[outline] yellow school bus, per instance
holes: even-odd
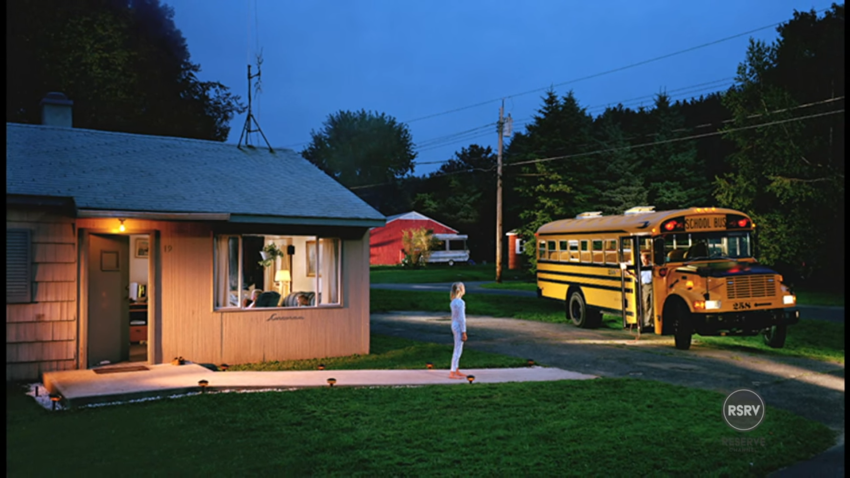
[[[564,301],[567,318],[580,328],[598,327],[603,313],[624,317],[622,326],[654,331],[657,335],[673,335],[676,348],[689,350],[693,333],[705,336],[764,335],[765,342],[776,349],[784,346],[788,326],[800,321],[795,298],[778,273],[757,263],[754,257],[753,224],[751,218],[739,211],[713,207],[658,211],[651,206],[631,208],[622,215],[605,216],[598,212],[581,213],[576,218],[555,221],[541,226],[537,232],[537,296]],[[651,273],[651,292],[646,303],[637,279]],[[648,254],[649,265],[642,265],[641,254]]]

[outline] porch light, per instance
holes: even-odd
[[[426,368],[429,369],[433,369],[433,365],[432,362],[427,362],[426,364]]]
[[[332,387],[333,387],[336,382],[336,379],[334,378],[329,378],[328,377],[327,382],[331,388]]]
[[[58,394],[50,394],[50,399],[52,403],[52,410],[54,410],[55,412],[57,402],[59,402],[61,398]]]
[[[119,219],[120,222],[119,229],[120,232],[125,232],[126,229],[124,223],[125,219]]]
[[[467,378],[468,381],[471,385],[474,382],[475,378],[475,376],[473,375],[468,375]]]

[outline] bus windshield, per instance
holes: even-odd
[[[663,236],[664,240],[665,262],[687,262],[696,260],[717,259],[735,259],[752,257],[751,238],[751,233],[747,231],[739,231],[733,232],[719,231],[717,232],[667,234]]]

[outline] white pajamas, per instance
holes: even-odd
[[[459,365],[459,361],[462,353],[463,345],[462,334],[466,332],[465,303],[462,299],[456,298],[451,301],[450,306],[452,314],[452,321],[451,325],[454,341],[454,348],[451,365],[451,372],[457,372]]]

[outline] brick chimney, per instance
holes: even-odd
[[[50,92],[40,101],[41,111],[41,121],[42,125],[72,128],[72,111],[73,101],[69,100],[62,92]]]

